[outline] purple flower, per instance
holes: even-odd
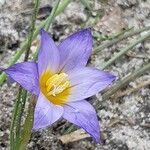
[[[27,90],[34,94],[38,96],[37,103],[35,109],[33,130],[37,130],[49,126],[62,117],[72,123],[82,128],[87,132],[99,143],[100,135],[99,125],[95,110],[90,103],[88,103],[85,99],[101,91],[109,85],[116,77],[107,72],[101,71],[95,68],[85,67],[91,53],[92,45],[92,37],[91,33],[89,29],[84,29],[80,31],[73,34],[67,38],[63,41],[57,46],[47,32],[41,29],[41,44],[38,56],[38,62],[25,62],[16,64],[3,71]]]

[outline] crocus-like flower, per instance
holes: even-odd
[[[52,124],[62,117],[72,123],[82,128],[87,132],[98,142],[100,137],[99,123],[96,114],[95,110],[89,102],[85,100],[87,98],[101,91],[109,85],[115,78],[112,74],[90,67],[86,67],[87,62],[91,53],[92,47],[92,37],[90,29],[84,29],[80,31],[73,34],[67,38],[63,41],[57,46],[47,32],[41,29],[41,40],[37,63],[35,62],[28,62],[18,63],[4,70],[3,71],[27,90],[33,94],[37,95],[38,98],[35,109],[34,118],[33,130],[43,129]]]

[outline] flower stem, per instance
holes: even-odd
[[[35,0],[35,4],[32,17],[31,27],[30,28],[30,32],[28,38],[27,50],[26,51],[24,61],[27,61],[29,56],[30,49],[32,42],[35,28],[36,19],[38,14],[39,8],[39,0]]]
[[[82,4],[89,10],[91,11],[93,9],[90,7],[90,3],[89,0],[81,0]]]
[[[122,35],[117,38],[112,39],[114,40],[109,41],[102,45],[95,48],[93,54],[95,54],[101,51],[106,48],[111,46],[127,38],[135,35],[145,31],[150,30],[150,26],[149,26],[136,30],[128,32],[123,35]]]
[[[55,16],[58,16],[61,12],[65,11],[64,10],[68,5],[71,1],[72,0],[61,0],[63,1],[59,3],[61,4],[59,4],[57,9],[55,13]]]
[[[57,0],[53,9],[48,20],[47,19],[47,24],[45,25],[45,29],[47,32],[53,20],[56,15],[57,12],[59,15],[59,12],[57,11],[59,6],[60,6],[60,0]],[[33,59],[36,61],[38,56],[39,44],[36,49],[36,51],[33,55]],[[64,10],[62,8],[64,7],[67,5],[65,5],[62,7],[61,6],[61,10]],[[65,1],[66,3],[66,0]],[[67,4],[68,4],[68,3],[67,2]]]
[[[18,104],[19,108],[18,106],[16,117],[17,115],[16,121],[16,125],[15,123],[16,129],[16,137],[15,135],[16,139],[16,143],[18,140],[20,135],[21,129],[21,123],[24,110],[27,96],[27,91],[23,89],[20,87],[19,90],[20,95],[21,95],[20,99],[18,99],[17,103],[20,103]]]
[[[29,139],[30,141],[31,132],[33,125],[34,116],[34,112],[36,100],[36,96],[32,96],[30,100],[30,101],[28,109],[27,117],[26,118],[23,126],[23,130],[22,130],[20,138],[19,138],[16,146],[16,150],[25,150],[26,148],[26,144],[27,146]]]
[[[60,2],[60,0],[57,0],[53,8],[49,18],[48,17],[47,24],[45,26],[45,30],[48,30],[55,16],[55,14]]]
[[[21,85],[19,88],[19,92],[18,97],[15,103],[14,114],[12,120],[12,125],[10,131],[11,129],[10,142],[10,148],[13,150],[15,146],[16,148],[16,144],[19,140],[21,127],[21,122],[22,118],[25,105],[27,96],[27,91],[23,89],[22,89]],[[33,13],[31,27],[28,39],[27,48],[25,55],[24,61],[27,61],[29,56],[30,50],[30,49],[32,42],[34,31],[36,19],[38,13],[39,5],[39,0],[35,0],[35,4]],[[15,135],[14,133],[15,131]]]
[[[33,11],[32,20],[31,24],[30,31],[28,38],[28,40],[27,49],[25,54],[24,61],[27,61],[28,59],[31,46],[33,38],[33,36],[35,28],[36,19],[38,14],[39,6],[39,0],[35,0],[35,5]],[[19,115],[18,122],[18,128],[17,126],[18,132],[18,136],[20,132],[21,119],[23,114],[23,113],[26,101],[27,96],[27,92],[28,91],[24,90],[22,92],[22,97],[21,101],[22,100],[21,104],[22,104],[20,108],[19,114],[17,115]]]
[[[14,135],[15,131],[15,127],[17,114],[18,109],[19,105],[19,102],[18,102],[21,96],[21,93],[20,90],[17,96],[16,103],[15,101],[15,106],[13,112],[11,123],[10,132],[10,150],[15,150],[15,143],[14,145],[15,141],[15,133]]]
[[[121,50],[120,49],[120,53],[119,51],[116,55],[113,56],[115,57],[113,57],[105,63],[104,64],[102,67],[102,69],[104,69],[111,65],[113,63],[117,60],[121,58],[121,56],[122,56],[130,50],[140,43],[144,41],[150,37],[150,32],[148,32],[148,33],[137,40],[132,43],[127,47]]]
[[[127,89],[127,90],[120,92],[119,92],[112,97],[114,99],[116,99],[122,97],[126,95],[128,95],[141,89],[145,87],[146,87],[150,86],[150,80],[146,80],[148,81],[144,81],[136,86],[137,87]]]
[[[143,66],[141,69],[138,69],[123,79],[119,81],[113,86],[108,89],[107,92],[105,92],[102,96],[104,100],[105,100],[115,93],[120,89],[126,85],[134,79],[138,77],[148,71],[150,71],[150,63],[144,65]]]

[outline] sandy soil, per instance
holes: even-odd
[[[108,99],[105,101],[102,100],[101,94],[97,94],[96,96],[91,98],[93,105],[101,104],[99,109],[96,110],[100,120],[102,135],[101,144],[94,143],[91,138],[88,138],[75,142],[64,144],[57,139],[69,128],[70,124],[63,120],[55,124],[51,127],[47,129],[33,133],[28,148],[30,150],[97,150],[150,150],[150,87],[145,87],[131,94],[115,99]],[[104,37],[113,36],[121,32],[125,29],[132,28],[136,29],[150,25],[150,0],[104,0],[100,2],[96,0],[93,3],[93,8],[92,17],[90,17],[90,21],[95,20],[95,12],[99,12],[100,15],[97,22],[92,27],[93,35],[97,33]],[[30,24],[32,11],[32,1],[14,0],[0,0],[0,66],[6,66],[11,56],[12,56],[25,38],[28,32]],[[55,41],[59,41],[71,33],[81,28],[88,18],[88,12],[78,0],[70,3],[64,13],[57,17],[50,31]],[[7,81],[0,89],[0,150],[9,150],[9,131],[12,112],[17,90],[16,84],[11,84]],[[134,47],[134,50],[130,51],[123,57],[108,69],[110,71],[120,78],[124,77],[132,71],[141,67],[144,62],[150,61],[150,41],[148,40]],[[96,55],[92,55],[89,65],[101,68],[102,64],[110,58],[111,58],[114,53],[118,52],[121,48],[125,47],[135,39],[147,32],[140,35],[129,38],[109,48],[105,49]],[[41,7],[46,7],[45,12],[41,11],[38,17],[37,24],[39,24],[51,10],[53,1],[51,0],[43,0],[41,3]],[[139,83],[150,80],[150,73],[148,72],[140,77],[123,89],[124,90],[131,88],[136,88]],[[105,42],[99,41],[98,45]],[[95,41],[101,40],[95,37]],[[32,48],[34,52],[34,45]]]

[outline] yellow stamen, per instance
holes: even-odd
[[[46,81],[46,86],[47,86],[53,81],[57,79],[59,75],[57,74],[56,74],[52,76]]]
[[[49,92],[53,86],[57,86],[63,82],[66,78],[68,75],[64,73],[60,73],[62,74],[57,75],[59,74],[56,74],[49,78],[46,83],[47,88],[47,92]]]
[[[70,95],[70,81],[66,78],[69,76],[65,73],[55,74],[53,74],[47,71],[43,73],[40,78],[40,87],[42,92],[48,99],[49,100],[55,104],[60,105],[61,105],[65,104],[67,100],[69,95]]]
[[[62,92],[67,88],[70,86],[69,80],[68,82],[67,80],[64,84],[57,86],[54,85],[54,88],[47,94],[50,95],[56,96],[56,94],[58,94]]]

